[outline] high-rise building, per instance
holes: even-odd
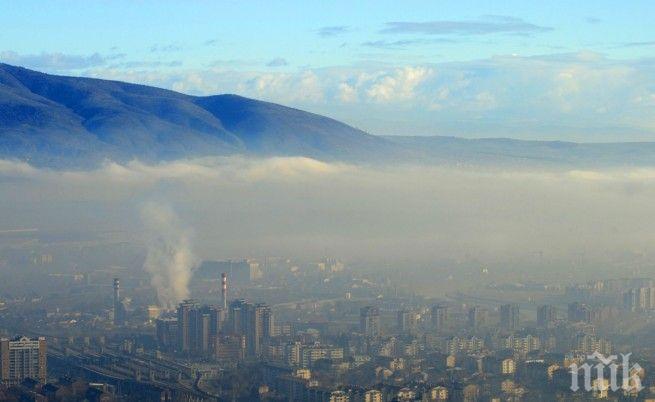
[[[447,329],[449,320],[449,306],[441,304],[440,305],[436,305],[432,307],[431,312],[431,318],[433,327],[436,331],[441,332]]]
[[[194,312],[198,307],[198,303],[196,300],[188,299],[179,304],[177,312],[177,323],[178,335],[177,339],[178,345],[178,351],[182,353],[190,353],[192,350],[192,341],[196,329],[195,326],[195,316]]]
[[[238,299],[231,302],[229,306],[229,331],[231,334],[240,335],[244,334],[244,317],[246,309],[247,301],[242,299]]]
[[[636,311],[646,311],[655,309],[655,288],[651,287],[641,287],[639,288],[633,288],[624,293],[623,298],[624,302],[624,306],[627,310],[635,312]]]
[[[415,311],[409,310],[400,310],[397,314],[397,324],[399,333],[404,334],[410,335],[415,333],[418,325],[418,320],[419,316]]]
[[[585,322],[589,323],[592,319],[592,312],[590,306],[582,303],[576,302],[568,304],[567,311],[567,317],[568,321],[573,322]]]
[[[17,337],[12,339],[4,338],[0,339],[0,372],[2,383],[10,385],[19,383],[26,378],[31,378],[39,381],[45,383],[47,375],[46,360],[46,341],[44,337],[35,338],[21,337]]]
[[[201,307],[196,300],[185,300],[178,306],[177,317],[177,336],[178,350],[179,352],[205,356],[215,350],[219,335],[222,332],[225,319],[225,311],[219,307],[207,305]]]
[[[302,343],[298,341],[293,341],[285,345],[284,350],[284,358],[287,363],[292,366],[296,366],[300,365],[302,361],[301,357],[301,353]]]
[[[271,309],[268,305],[261,303],[255,305],[248,303],[246,306],[244,318],[244,334],[246,337],[246,355],[249,357],[259,357],[262,353],[262,342],[272,336],[273,321],[273,317]]]
[[[555,307],[552,305],[543,305],[538,307],[537,314],[537,323],[539,327],[546,327],[550,324],[554,323],[557,319],[557,313]]]
[[[178,336],[178,323],[177,318],[159,318],[155,320],[157,342],[160,347],[167,350],[172,350],[178,346],[177,338]]]
[[[474,330],[478,329],[484,325],[485,325],[487,318],[487,311],[479,306],[473,306],[468,311],[468,327]]]
[[[360,309],[360,330],[365,336],[370,337],[380,337],[380,315],[379,308],[372,306],[367,306]]]
[[[234,335],[244,335],[246,344],[245,351],[246,356],[252,358],[256,358],[261,356],[263,352],[263,342],[273,336],[274,321],[272,312],[270,306],[263,303],[253,304],[243,300],[235,300],[230,303],[228,323],[229,321],[229,328],[228,332]]]
[[[503,329],[514,330],[519,327],[519,306],[516,304],[505,304],[500,306],[500,324]]]

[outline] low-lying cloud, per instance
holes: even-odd
[[[31,227],[47,230],[119,230],[136,233],[144,232],[140,213],[144,204],[152,201],[172,205],[184,227],[193,228],[195,236],[194,248],[199,258],[234,258],[244,256],[284,255],[314,258],[328,253],[346,259],[373,263],[395,261],[423,263],[438,259],[474,258],[486,261],[506,261],[538,255],[560,258],[583,254],[591,259],[606,259],[618,254],[647,255],[655,241],[654,217],[655,169],[607,170],[527,170],[402,166],[374,167],[327,163],[305,158],[248,159],[244,158],[208,158],[150,165],[138,162],[126,164],[106,163],[102,168],[91,171],[57,171],[35,168],[23,163],[1,161],[0,221],[2,230]]]

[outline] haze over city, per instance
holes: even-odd
[[[652,400],[655,396],[655,205],[655,33],[652,2],[552,2],[548,3],[459,1],[355,2],[7,1],[0,0],[0,276],[0,401],[485,401]]]

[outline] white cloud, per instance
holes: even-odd
[[[352,103],[357,101],[358,97],[356,89],[351,85],[347,83],[343,82],[339,84],[339,92],[338,99],[345,103]]]
[[[215,66],[209,69],[147,70],[95,68],[87,70],[87,75],[156,85],[194,94],[234,93],[303,108],[344,120],[374,133],[438,134],[480,136],[510,136],[526,138],[550,138],[588,141],[652,139],[655,135],[655,124],[651,117],[655,111],[652,88],[655,84],[655,68],[652,60],[611,60],[596,52],[583,51],[578,53],[547,55],[535,57],[501,56],[475,61],[403,66],[385,65],[347,66],[316,69],[302,68],[295,71],[261,71],[254,69]]]
[[[416,89],[433,74],[433,70],[425,67],[405,67],[382,75],[372,83],[366,92],[368,97],[373,100],[379,102],[395,102],[408,100],[412,100],[416,95]]]

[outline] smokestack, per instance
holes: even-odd
[[[114,321],[114,325],[118,326],[123,325],[125,318],[124,310],[121,304],[120,293],[120,281],[118,278],[114,278],[113,281],[114,300],[113,301]]]
[[[222,284],[222,301],[223,309],[227,311],[227,275],[225,272],[221,274]]]
[[[114,299],[114,305],[116,306],[120,301],[120,282],[119,278],[115,278],[113,279]]]

